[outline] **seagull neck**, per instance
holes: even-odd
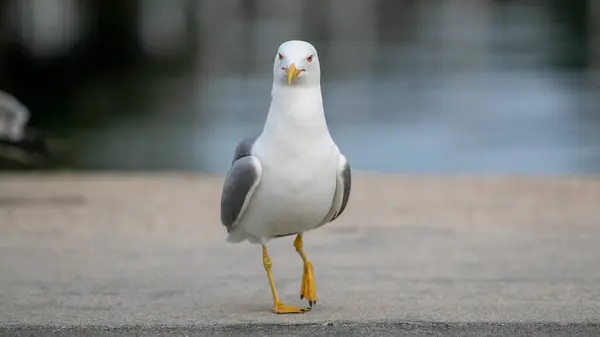
[[[328,134],[328,131],[323,109],[323,104],[320,86],[316,85],[314,86],[290,87],[274,85],[272,92],[272,101],[265,125],[265,131],[272,129],[278,133],[309,133],[314,135],[319,133]]]
[[[272,91],[272,99],[270,111],[277,111],[277,115],[284,115],[296,119],[319,120],[323,115],[323,104],[320,85],[290,87],[288,86],[274,85]]]

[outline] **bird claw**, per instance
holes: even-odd
[[[301,308],[290,306],[284,305],[281,303],[277,303],[274,308],[274,313],[279,314],[295,314],[304,313],[311,310],[313,308],[307,307],[309,308]]]

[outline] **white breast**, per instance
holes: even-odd
[[[311,147],[312,151],[306,151],[306,149],[294,148],[273,142],[269,142],[268,150],[259,140],[253,150],[253,155],[257,156],[261,162],[263,169],[262,181],[255,193],[245,221],[244,230],[253,236],[264,238],[307,231],[318,226],[327,214],[331,206],[336,188],[337,156],[333,142],[329,137],[325,137]]]

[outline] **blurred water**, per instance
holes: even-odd
[[[82,169],[168,169],[222,172],[228,168],[234,147],[243,136],[260,131],[270,102],[271,70],[273,56],[279,43],[292,38],[308,39],[316,45],[322,60],[322,83],[326,112],[331,133],[356,170],[416,173],[506,173],[551,174],[600,172],[600,116],[596,99],[597,91],[590,80],[595,78],[593,66],[568,66],[569,59],[585,52],[586,44],[576,44],[582,37],[571,33],[550,5],[478,0],[399,2],[330,1],[321,12],[314,1],[283,4],[273,1],[258,1],[244,7],[241,2],[230,0],[222,3],[205,1],[198,7],[200,49],[191,71],[182,74],[160,73],[135,85],[153,86],[154,97],[122,93],[123,107],[132,105],[127,101],[152,100],[142,113],[114,113],[101,128],[76,127],[71,131],[73,155],[63,164]],[[175,27],[167,33],[142,20],[143,45],[162,55],[168,54],[169,48],[181,48],[181,39],[174,38],[182,26],[183,17],[174,4],[162,19],[174,20],[172,25],[163,22],[159,27]],[[161,16],[161,1],[148,1],[144,13],[154,20]],[[184,7],[185,1],[173,2]]]

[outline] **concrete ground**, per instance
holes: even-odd
[[[221,178],[190,174],[132,175],[124,174],[0,175],[0,335],[154,335],[236,334],[391,335],[492,335],[533,336],[558,335],[581,336],[600,335],[600,179],[436,178],[356,175],[347,211],[335,222],[305,235],[305,250],[314,264],[318,299],[317,307],[307,314],[282,316],[271,314],[271,296],[262,263],[260,247],[246,243],[234,245],[224,242],[225,230],[218,221]],[[304,305],[299,295],[302,266],[289,237],[273,241],[269,244],[278,291],[286,305]]]

